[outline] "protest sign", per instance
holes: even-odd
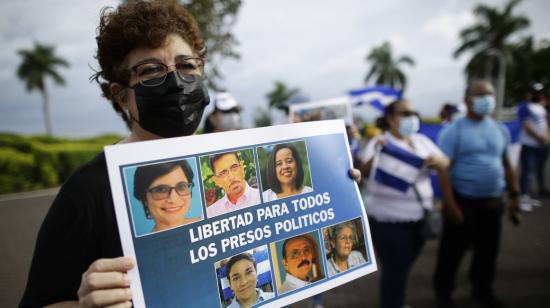
[[[346,96],[336,98],[317,101],[308,102],[293,104],[289,104],[289,122],[294,123],[313,121],[326,120],[343,119],[347,125],[353,123],[353,119],[350,102],[350,98]]]
[[[283,306],[311,296],[377,270],[367,218],[356,183],[348,176],[351,160],[343,120],[331,120],[269,127],[109,146],[105,149],[116,214],[124,255],[135,258],[137,265],[129,274],[132,280],[133,304],[137,307],[232,307],[258,305]],[[344,258],[348,267],[343,269],[335,265]]]

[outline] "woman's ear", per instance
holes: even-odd
[[[111,83],[109,86],[111,95],[122,110],[127,110],[128,108],[128,103],[126,99],[125,87],[118,83]]]

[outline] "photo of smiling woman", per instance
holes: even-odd
[[[328,275],[331,276],[344,272],[354,267],[358,266],[367,262],[364,256],[366,254],[364,242],[359,239],[364,237],[363,236],[362,232],[358,232],[357,224],[361,223],[360,217],[352,221],[348,221],[329,227],[324,230],[325,240],[325,245],[328,243],[330,253],[327,256],[327,263]]]
[[[202,219],[202,213],[197,211],[191,211],[192,203],[192,193],[195,186],[193,169],[187,160],[179,160],[157,164],[138,166],[135,171],[134,178],[133,196],[141,203],[145,218],[153,222],[153,226],[149,223],[149,230],[143,230],[146,225],[137,223],[139,221],[134,213],[134,220],[137,235],[145,233],[161,231],[185,225]],[[199,205],[195,207],[201,209],[199,200]]]
[[[268,156],[267,161],[262,169],[263,189],[263,202],[272,201],[287,197],[314,191],[311,186],[309,166],[305,142],[300,142],[277,144],[271,150],[270,146],[259,148],[259,156],[264,156]]]

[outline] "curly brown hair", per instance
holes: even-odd
[[[90,78],[99,83],[104,96],[108,99],[115,110],[130,127],[130,122],[116,102],[116,98],[110,90],[110,84],[115,82],[127,86],[130,77],[129,72],[125,67],[125,60],[128,54],[133,50],[140,47],[157,48],[161,46],[169,34],[179,34],[189,44],[196,55],[204,59],[206,52],[205,44],[195,19],[186,9],[175,0],[139,0],[135,1],[127,1],[116,8],[106,7],[102,9],[96,38],[98,47],[96,57],[101,69]]]

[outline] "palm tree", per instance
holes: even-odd
[[[461,45],[456,49],[453,55],[457,58],[467,51],[472,51],[473,54],[465,69],[468,79],[496,77],[497,71],[504,68],[498,68],[498,59],[492,56],[496,54],[505,59],[506,63],[510,63],[514,58],[514,46],[518,45],[509,42],[511,36],[519,31],[529,27],[529,22],[528,18],[522,15],[514,15],[513,10],[522,0],[510,0],[506,5],[502,11],[497,8],[481,4],[474,9],[474,13],[477,17],[477,23],[462,30],[460,34],[462,41]]]
[[[65,81],[61,75],[56,70],[56,66],[61,66],[68,67],[69,65],[67,61],[54,55],[54,48],[50,46],[46,46],[36,42],[33,50],[19,50],[17,53],[22,57],[22,61],[17,70],[17,74],[20,79],[26,82],[26,88],[29,92],[37,88],[41,93],[43,101],[43,110],[45,121],[46,134],[51,136],[52,132],[49,110],[49,102],[48,93],[45,82],[45,78],[49,76],[53,79],[56,84],[64,85]]]
[[[406,55],[402,56],[397,59],[393,57],[391,44],[388,42],[384,42],[381,46],[372,48],[366,59],[367,61],[373,63],[365,79],[365,83],[368,83],[371,79],[375,79],[375,83],[378,85],[384,85],[405,90],[407,80],[405,75],[401,69],[402,64],[406,64],[414,66],[415,62],[411,57]]]
[[[265,95],[268,100],[270,108],[276,108],[284,111],[287,115],[289,111],[288,103],[290,98],[300,93],[300,90],[296,88],[288,88],[284,83],[279,81],[275,81],[275,88],[270,92]]]

